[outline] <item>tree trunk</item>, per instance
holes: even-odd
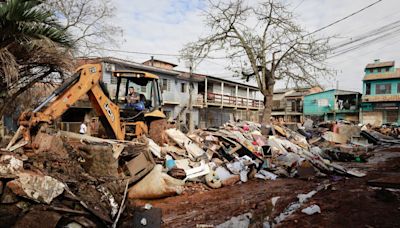
[[[273,94],[273,86],[271,86],[266,90],[262,91],[263,96],[264,94],[264,99],[263,103],[264,107],[262,112],[262,116],[260,120],[260,124],[265,125],[269,125],[271,121],[270,122],[272,110]]]

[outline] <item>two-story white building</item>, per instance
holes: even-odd
[[[190,86],[193,85],[192,94],[192,111],[194,126],[203,127],[218,126],[230,120],[247,120],[258,121],[260,111],[262,108],[262,96],[257,87],[242,83],[227,80],[212,76],[175,70],[176,64],[154,59],[141,63],[110,57],[98,57],[94,58],[85,58],[79,59],[78,64],[91,63],[101,63],[103,68],[102,79],[111,95],[115,93],[117,81],[111,75],[113,71],[122,70],[140,70],[149,72],[158,75],[160,78],[159,82],[162,93],[163,101],[163,108],[167,116],[171,120],[180,120],[184,123],[188,124],[189,116],[189,96]],[[138,87],[134,89],[140,93],[146,94],[146,87]],[[120,94],[125,94],[123,88]]]

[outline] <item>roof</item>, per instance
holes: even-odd
[[[158,76],[147,72],[141,71],[131,71],[123,70],[119,70],[117,71],[113,71],[113,76],[117,77],[134,78],[139,78],[141,77],[151,79],[159,79],[159,77]]]
[[[282,88],[278,89],[274,89],[274,93],[276,94],[289,92],[290,91],[294,89],[291,88]]]
[[[326,90],[321,92],[313,93],[306,95],[304,96],[309,96],[327,92],[334,91],[335,93],[335,95],[351,95],[360,94],[362,93],[355,91],[341,90],[333,89],[329,89],[331,90]]]
[[[175,76],[180,74],[177,71],[165,69],[160,68],[146,65],[139,63],[134,62],[129,60],[121,59],[113,57],[85,57],[83,58],[79,58],[81,59],[95,61],[112,63],[133,68],[145,71],[149,71],[159,73],[161,73]]]
[[[355,91],[341,90],[331,89],[337,92],[334,93],[337,95],[351,95],[356,94],[360,94],[362,93]]]
[[[190,76],[190,72],[181,71],[177,70],[173,70],[180,73],[178,76],[178,78],[185,79],[189,80],[191,75],[193,81],[204,81],[205,77],[207,77],[207,75],[200,74],[196,73],[192,73]]]
[[[219,81],[227,82],[228,83],[241,85],[247,87],[252,88],[256,90],[260,90],[259,89],[258,87],[243,83],[234,81],[228,80],[213,76],[209,75],[203,75],[206,77],[210,79],[216,80]]]
[[[396,71],[394,72],[386,72],[378,74],[369,74],[364,76],[363,81],[373,80],[386,79],[393,79],[400,78],[400,69],[396,69]]]
[[[393,61],[387,61],[385,62],[379,62],[367,64],[365,68],[367,69],[372,68],[387,67],[391,67],[395,65],[395,62]]]
[[[165,69],[157,67],[150,66],[128,60],[121,59],[113,57],[83,57],[78,59],[95,61],[100,62],[105,62],[117,64],[134,68],[139,70],[155,72],[156,73],[161,73],[177,77],[178,78],[189,80],[190,76],[189,72],[182,71],[171,69]],[[192,78],[196,81],[203,81],[206,77],[210,79],[238,85],[251,88],[257,90],[260,88],[248,84],[235,81],[228,80],[213,76],[209,75],[202,74],[196,73],[192,73]]]
[[[298,91],[291,93],[286,96],[288,97],[295,97],[307,95],[309,92],[307,91]]]
[[[315,86],[313,87],[299,87],[279,89],[275,89],[274,91],[274,95],[279,94],[284,94],[285,97],[301,97],[312,93],[321,92],[322,90],[323,89],[319,86]]]
[[[170,65],[173,67],[176,67],[177,65],[177,64],[169,62],[163,60],[155,59],[152,59],[148,60],[142,63],[143,64],[148,65],[146,64],[153,62],[151,61],[158,62]]]

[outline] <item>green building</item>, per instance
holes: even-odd
[[[395,69],[395,61],[380,62],[379,60],[375,60],[375,62],[368,64],[365,68],[365,75],[363,79],[363,90],[360,120],[364,124],[368,123],[377,126],[387,123],[393,123],[400,124],[400,115],[399,111],[400,103],[400,69]]]
[[[359,118],[359,107],[361,95],[359,92],[342,90],[332,89],[325,91],[311,94],[304,96],[303,107],[303,112],[304,116],[312,119],[321,121],[325,120],[346,120],[356,122],[358,122]]]

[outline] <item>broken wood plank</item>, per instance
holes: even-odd
[[[179,130],[172,128],[165,131],[168,136],[169,137],[182,148],[187,150],[186,151],[191,155],[192,155],[195,161],[197,160],[205,154],[205,151],[202,149],[189,138]]]
[[[94,143],[107,143],[112,144],[123,143],[127,144],[136,145],[141,144],[139,145],[144,145],[145,143],[134,141],[116,140],[110,139],[106,139],[95,137],[88,135],[80,134],[72,132],[63,131],[59,131],[58,134],[65,137],[78,140],[83,140]]]
[[[10,141],[6,148],[6,150],[9,150],[15,143],[19,138],[21,135],[21,133],[24,127],[22,126],[20,126],[16,132],[13,137]]]
[[[111,221],[109,217],[106,217],[104,216],[100,213],[94,209],[90,207],[83,201],[70,190],[66,184],[65,191],[71,196],[72,196],[71,198],[76,200],[85,208],[95,216],[101,220],[102,221],[110,224],[114,222],[112,221]]]
[[[28,144],[28,141],[26,141],[23,139],[20,140],[20,141],[9,148],[8,150],[11,152]]]
[[[124,195],[121,203],[120,206],[117,216],[112,226],[114,228],[116,228],[121,214],[122,212],[125,208],[125,202],[128,190],[129,180],[128,181],[127,179],[125,188],[124,193]]]
[[[71,213],[83,215],[89,215],[90,213],[84,211],[76,210],[68,208],[61,207],[51,206],[50,205],[49,209],[57,211]]]

